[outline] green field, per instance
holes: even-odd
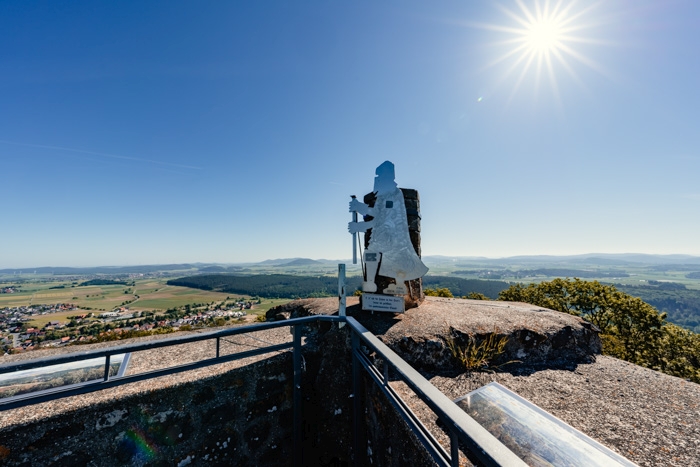
[[[234,298],[228,294],[205,291],[183,287],[171,286],[164,285],[156,289],[146,289],[142,292],[139,288],[137,283],[136,293],[141,297],[129,305],[131,310],[152,310],[156,309],[165,310],[172,307],[182,306],[188,304],[201,303],[220,302],[229,297]]]
[[[35,327],[42,328],[46,325],[51,321],[58,321],[65,324],[68,320],[68,317],[78,315],[85,314],[78,310],[71,310],[67,311],[47,314],[34,317],[29,323],[30,325]]]
[[[75,304],[81,311],[98,313],[112,310],[124,304],[132,311],[140,311],[165,310],[186,305],[206,304],[241,298],[246,299],[251,297],[200,290],[191,288],[165,285],[166,279],[150,279],[136,280],[134,286],[124,285],[78,286],[73,282],[44,279],[42,282],[22,282],[20,292],[12,294],[0,294],[0,308],[43,304],[70,303]],[[65,320],[65,316],[80,314],[79,309],[68,312],[45,315],[33,320],[34,325],[43,324],[51,320]],[[248,310],[249,314],[260,314],[273,307],[289,300],[272,300],[266,299],[260,305],[256,305],[252,310]],[[12,285],[10,283],[4,283],[0,286]],[[66,288],[55,288],[63,285]]]
[[[291,300],[288,299],[263,299],[261,304],[256,304],[252,310],[248,310],[248,312],[254,314],[259,315],[267,312],[270,308],[287,303]]]

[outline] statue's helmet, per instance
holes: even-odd
[[[386,161],[379,166],[378,166],[375,172],[376,174],[374,186],[374,192],[387,192],[394,189],[398,186],[395,182],[395,171],[393,162]]]
[[[377,176],[383,178],[385,177],[394,181],[395,179],[395,167],[393,163],[389,161],[385,161],[379,166],[377,168],[375,172]]]

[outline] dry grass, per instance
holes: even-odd
[[[457,344],[455,337],[449,336],[446,340],[447,347],[455,358],[459,361],[460,365],[469,372],[490,370],[497,367],[492,365],[493,360],[503,353],[508,340],[507,336],[498,337],[496,329],[491,333],[479,343],[474,336],[469,336],[467,343],[463,345]]]

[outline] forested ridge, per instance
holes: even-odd
[[[305,276],[282,274],[265,274],[252,275],[230,274],[203,274],[170,280],[168,284],[201,289],[269,298],[298,298],[332,296],[337,295],[337,278],[328,276]],[[639,298],[661,311],[667,313],[668,321],[700,333],[700,291],[688,289],[683,284],[650,281],[649,284],[636,286],[614,285],[618,290]],[[497,299],[500,293],[511,285],[504,281],[492,280],[464,279],[452,276],[429,276],[423,276],[423,285],[425,289],[447,289],[456,297],[463,297],[472,294],[482,294],[491,299]],[[357,276],[349,276],[347,280],[347,290],[349,295],[361,287],[361,279]]]
[[[450,296],[467,296],[524,302],[580,316],[598,327],[601,331],[604,353],[643,366],[700,383],[700,334],[667,322],[667,315],[638,296],[645,294],[655,301],[674,300],[678,304],[678,292],[695,293],[681,285],[651,282],[648,286],[626,288],[629,294],[613,285],[578,279],[561,279],[529,285],[517,284],[510,285],[502,281],[468,280],[443,276],[424,276],[424,288]],[[329,276],[302,276],[278,274],[259,275],[205,274],[170,280],[167,284],[229,293],[270,298],[299,298],[333,296],[337,294],[337,278]],[[349,295],[361,287],[361,277],[352,276],[347,279],[346,289]]]
[[[471,269],[465,270],[455,270],[452,274],[474,274],[475,272],[481,276],[481,274],[488,274],[490,278],[498,279],[505,278],[523,279],[523,278],[540,276],[551,277],[568,277],[591,278],[610,278],[629,277],[628,273],[616,270],[589,270],[565,268],[541,268],[537,269],[521,269],[517,270],[509,269],[497,269],[475,270]]]
[[[661,311],[667,313],[669,321],[692,330],[697,333],[700,332],[700,291],[686,288],[683,284],[652,281],[649,281],[648,285],[629,286],[623,285],[615,285],[618,289],[630,295],[640,298]]]
[[[322,276],[302,276],[279,274],[242,275],[226,274],[204,274],[169,280],[167,284],[235,294],[254,296],[268,298],[300,298],[333,296],[337,295],[338,285],[338,277]],[[350,292],[361,286],[361,279],[358,277],[348,277],[346,289]]]
[[[120,280],[115,280],[99,278],[98,279],[94,279],[82,282],[77,286],[90,286],[111,285],[134,285],[133,281],[128,282]]]
[[[231,274],[204,274],[185,277],[168,281],[169,285],[183,286],[226,293],[247,295],[268,298],[300,298],[333,296],[337,295],[338,281],[337,277],[323,276],[305,276],[278,274],[241,275]],[[470,280],[444,276],[426,276],[422,279],[425,288],[448,288],[456,295],[460,296],[472,293],[480,293],[490,298],[495,299],[501,291],[507,288],[508,284],[502,281]],[[351,276],[346,279],[346,288],[348,295],[361,288],[362,279],[358,276]]]
[[[642,366],[700,383],[700,334],[667,322],[666,313],[660,312],[653,306],[641,299],[619,290],[615,286],[577,279],[556,279],[552,281],[526,285],[515,284],[499,294],[499,300],[524,302],[579,316],[600,328],[604,353]]]

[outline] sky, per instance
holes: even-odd
[[[605,253],[700,254],[700,2],[693,0],[616,0],[571,2],[566,0],[382,1],[225,2],[157,1],[29,1],[0,3],[0,268],[156,264],[191,262],[237,263],[279,258],[348,259],[351,255],[349,196],[371,192],[375,168],[387,159],[395,163],[397,184],[420,191],[423,255],[507,257],[512,255]]]

